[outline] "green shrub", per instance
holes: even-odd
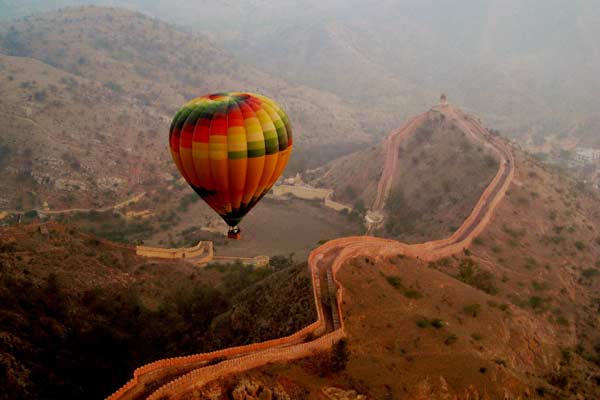
[[[518,231],[505,225],[503,227],[504,232],[506,232],[511,238],[516,239],[525,234],[525,231],[522,229]]]
[[[471,259],[463,259],[459,267],[459,273],[456,278],[465,283],[489,294],[496,294],[498,291],[494,281],[496,277],[490,272],[481,270]]]
[[[24,216],[28,218],[34,218],[38,216],[38,214],[36,210],[30,210],[25,213]]]
[[[538,265],[538,261],[531,257],[526,257],[525,262],[525,267],[529,270],[536,268]]]
[[[479,341],[483,339],[483,336],[479,333],[472,333],[471,336],[472,339],[476,341]]]
[[[419,299],[423,297],[422,293],[416,290],[409,289],[404,291],[404,296],[411,299]]]
[[[431,326],[432,326],[437,329],[443,328],[444,324],[443,320],[437,318],[430,321]]]
[[[450,266],[451,262],[451,259],[449,257],[445,257],[441,259],[436,263],[439,265],[443,267],[447,267]]]
[[[550,240],[553,244],[557,245],[565,241],[565,239],[564,237],[559,235],[555,235],[550,238]]]
[[[576,241],[574,244],[577,249],[581,251],[585,250],[586,249],[586,245],[582,242],[580,241]]]
[[[454,334],[449,334],[451,335],[447,336],[444,342],[447,345],[451,345],[457,341],[458,340],[458,336]]]
[[[538,296],[530,296],[527,303],[532,309],[537,310],[543,310],[547,307],[546,302],[546,300]]]
[[[547,391],[548,390],[544,387],[542,387],[540,386],[535,389],[537,395],[541,397],[544,397]]]
[[[278,270],[290,267],[294,265],[294,253],[290,253],[288,256],[280,255],[276,255],[270,258],[269,264],[272,269]]]
[[[393,287],[397,289],[403,288],[402,287],[402,282],[400,277],[396,276],[387,276],[386,279],[389,284]]]
[[[478,316],[481,310],[481,305],[476,303],[474,304],[467,305],[463,307],[463,311],[468,315],[472,316],[474,318]]]
[[[348,359],[350,354],[347,346],[347,342],[345,339],[341,339],[332,346],[331,369],[332,372],[337,372],[345,370]]]
[[[592,278],[596,276],[600,275],[600,270],[593,268],[587,268],[582,271],[581,275],[586,278]]]
[[[421,328],[425,328],[429,326],[430,325],[430,321],[426,318],[422,318],[416,321],[416,325]]]

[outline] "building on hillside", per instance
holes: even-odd
[[[284,184],[290,185],[301,186],[304,184],[304,183],[300,174],[298,172],[294,178],[288,178],[284,180]]]
[[[447,106],[448,104],[448,102],[447,97],[445,93],[442,93],[440,97],[440,106]]]
[[[574,157],[576,161],[586,164],[593,163],[600,161],[600,149],[588,148],[576,148],[575,151]]]

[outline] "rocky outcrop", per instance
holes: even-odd
[[[282,389],[278,388],[273,389],[267,387],[262,383],[255,380],[243,379],[238,384],[233,390],[231,394],[234,400],[292,400]]]
[[[328,387],[322,389],[323,394],[329,399],[334,400],[367,400],[367,396],[362,394],[358,394],[355,390],[345,390],[334,387]]]

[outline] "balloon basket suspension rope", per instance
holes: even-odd
[[[228,238],[228,239],[232,239],[237,240],[241,239],[241,231],[239,227],[237,226],[233,226],[235,227],[230,227],[227,234]]]

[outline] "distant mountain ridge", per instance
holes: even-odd
[[[365,104],[362,99],[369,98],[370,112],[360,117],[369,132],[383,135],[410,115],[417,114],[439,91],[446,91],[458,102],[484,118],[508,136],[520,138],[525,144],[529,138],[567,133],[579,119],[600,114],[595,95],[599,88],[595,73],[600,67],[600,52],[597,42],[600,14],[594,0],[529,2],[510,0],[499,3],[492,0],[469,0],[458,3],[450,0],[381,0],[376,8],[357,0],[258,1],[254,0],[191,3],[179,0],[167,3],[156,0],[98,0],[93,3],[115,5],[135,9],[202,33],[243,60],[294,83],[326,89],[356,104]],[[42,11],[55,7],[82,3],[69,0],[54,2],[4,0],[5,14],[13,16]]]
[[[171,116],[185,100],[203,94],[231,89],[257,91],[278,100],[290,115],[297,144],[289,167],[290,171],[316,166],[371,141],[371,134],[364,128],[360,113],[333,94],[306,87],[293,85],[239,62],[201,36],[184,32],[158,20],[128,10],[92,7],[64,10],[0,24],[0,67],[3,71],[0,86],[4,96],[0,105],[0,123],[8,129],[0,140],[4,186],[17,188],[12,195],[4,194],[0,206],[6,208],[39,206],[42,202],[79,204],[104,203],[102,196],[124,197],[137,185],[152,188],[170,181],[175,171],[169,159],[166,136]],[[37,198],[29,199],[24,193],[32,189]],[[78,187],[78,199],[69,199]],[[22,135],[23,131],[31,131],[29,138]]]

